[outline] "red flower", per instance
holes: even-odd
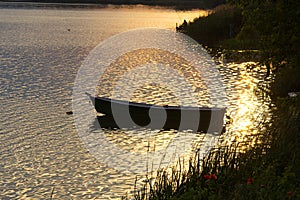
[[[290,191],[287,193],[289,198],[290,197],[294,194],[292,193],[294,192]]]
[[[252,182],[253,184],[254,179],[250,177],[249,177],[247,181],[247,183],[249,186]]]
[[[218,177],[214,174],[211,174],[210,177],[210,179],[216,180],[217,178]]]
[[[202,177],[204,177],[204,179],[209,180],[211,178],[210,175],[206,174]]]

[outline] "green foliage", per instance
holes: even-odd
[[[300,2],[297,0],[276,0],[278,1],[262,0],[247,1],[245,0],[229,0],[228,2],[240,7],[243,11],[243,15],[245,20],[243,27],[237,37],[238,40],[248,41],[252,41],[255,45],[257,49],[261,50],[261,56],[260,63],[264,64],[268,67],[269,71],[274,71],[275,73],[278,69],[283,68],[280,73],[279,78],[273,87],[275,92],[281,95],[285,95],[288,91],[293,90],[300,91],[300,81],[295,83],[298,78],[294,77],[291,84],[285,85],[286,88],[284,92],[281,86],[287,82],[283,77],[284,73],[286,78],[290,75],[292,71],[296,73],[300,76],[299,72],[300,64],[299,60],[300,54],[299,43],[300,45],[300,34],[299,36],[300,26],[299,22],[300,14],[299,10]],[[275,89],[275,85],[280,87]],[[276,92],[275,90],[280,90],[280,92]]]

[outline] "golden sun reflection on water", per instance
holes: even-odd
[[[206,84],[201,78],[201,74],[195,67],[190,65],[188,61],[173,53],[162,50],[150,48],[141,49],[129,52],[121,56],[108,67],[105,71],[103,77],[100,77],[99,84],[97,88],[97,92],[99,96],[106,96],[108,97],[112,96],[117,99],[130,100],[130,101],[161,105],[179,105],[179,100],[177,96],[165,86],[160,84],[156,84],[156,80],[152,80],[151,83],[145,84],[144,80],[153,78],[149,74],[150,69],[144,68],[140,68],[144,65],[153,65],[151,68],[152,73],[158,74],[166,79],[171,75],[169,71],[162,71],[162,68],[158,66],[162,64],[168,68],[176,70],[179,75],[191,85],[191,87],[197,95],[197,104],[200,106],[204,106],[209,105],[209,97]],[[130,99],[124,97],[124,92],[120,91],[116,92],[116,85],[125,75],[127,79],[120,82],[122,90],[130,92],[131,88],[137,85],[138,86],[138,91],[134,91],[134,94],[130,94]],[[171,88],[178,87],[178,76],[168,83]],[[184,94],[190,91],[182,90],[181,93]],[[189,105],[189,101],[185,101],[185,105]],[[144,77],[141,81],[139,77]]]
[[[224,144],[230,144],[233,142],[239,143],[239,150],[243,151],[245,149],[256,141],[255,135],[258,133],[260,128],[259,123],[263,120],[267,119],[269,115],[269,110],[270,98],[262,97],[261,93],[257,92],[258,83],[263,83],[263,79],[265,74],[265,67],[261,66],[257,66],[257,64],[253,62],[245,62],[247,63],[236,64],[232,63],[226,64],[229,68],[237,73],[237,76],[232,77],[227,80],[229,85],[232,85],[227,90],[227,94],[229,94],[229,101],[228,114],[230,118],[230,123],[227,127],[227,131],[222,137],[226,143]],[[252,66],[256,66],[254,70],[249,70],[248,66]]]
[[[116,34],[133,29],[148,27],[156,27],[174,30],[176,23],[181,24],[185,18],[188,22],[201,15],[205,15],[207,11],[196,11],[184,12],[165,9],[142,8],[74,9],[44,9],[27,7],[7,9],[1,7],[0,18],[1,56],[0,83],[2,110],[0,114],[1,127],[0,132],[2,145],[0,149],[1,168],[0,199],[45,199],[50,197],[52,188],[54,188],[53,199],[119,199],[124,193],[132,188],[136,175],[131,173],[121,172],[105,166],[103,162],[98,162],[92,154],[88,152],[80,137],[74,125],[73,116],[66,115],[66,111],[72,110],[72,90],[77,71],[89,52],[102,41]],[[129,135],[112,134],[116,132],[106,132],[108,138],[117,145],[126,150],[141,152],[147,149],[149,142],[140,135],[135,135],[129,139]],[[167,138],[171,138],[176,134],[171,131],[153,137],[148,151],[153,151],[166,146]],[[149,90],[147,88],[153,88],[151,96],[156,96],[155,90],[168,92],[164,88],[157,89],[153,85],[142,88],[137,92],[137,96]]]
[[[257,84],[262,81],[265,73],[265,67],[257,67],[251,72],[247,66],[256,65],[254,62],[238,63],[232,63],[222,64],[218,67],[224,80],[224,84],[228,99],[227,115],[229,124],[226,125],[226,132],[221,136],[220,145],[224,144],[229,145],[235,142],[240,143],[240,149],[241,151],[254,141],[253,135],[257,134],[258,130],[257,124],[260,118],[268,115],[268,106],[269,102],[264,99],[256,92]],[[108,139],[120,148],[129,151],[145,154],[148,152],[160,150],[165,148],[169,141],[173,139],[178,134],[186,134],[187,138],[189,133],[181,133],[174,130],[168,131],[162,131],[154,133],[145,130],[141,132],[131,132],[120,130],[110,130],[105,133]],[[118,60],[112,64],[111,69],[108,69],[106,76],[99,81],[103,87],[98,86],[98,95],[112,96],[112,90],[114,82],[117,82],[124,72],[133,68],[138,64],[144,63],[142,56],[147,58],[147,54],[153,55],[156,51],[150,49],[137,51],[123,56]],[[150,103],[155,104],[161,104],[178,105],[179,101],[173,93],[166,88],[156,85],[145,85],[134,92],[129,100],[133,101]],[[183,70],[182,74],[195,85],[201,86],[201,95],[198,95],[198,105],[200,106],[208,102],[205,84],[201,83],[201,75],[197,73],[196,78],[192,68],[182,62],[182,60],[178,60],[179,64],[175,62],[175,65],[178,70]],[[197,138],[194,142],[194,147],[198,148],[205,134],[198,133]],[[164,57],[164,62],[169,62],[167,53]],[[161,71],[156,71],[163,76],[169,76]],[[130,85],[123,84],[124,92]],[[130,61],[129,57],[132,58],[136,57],[135,62]],[[121,93],[117,98],[124,98]],[[133,56],[134,53],[139,54]]]
[[[187,99],[182,99],[174,93],[171,89],[180,88],[178,84],[181,81],[187,82],[191,87],[197,96],[196,102],[198,106],[210,106],[209,96],[205,82],[201,78],[201,74],[195,67],[190,65],[188,61],[173,53],[158,49],[147,48],[129,52],[121,56],[112,63],[106,70],[103,76],[99,78],[99,83],[96,90],[98,95],[108,97],[136,102],[160,105],[166,105],[173,106],[181,105],[190,106],[195,100],[189,94],[188,88],[183,87],[180,94]],[[124,150],[145,154],[165,149],[174,138],[180,134],[188,140],[190,140],[189,132],[179,132],[175,130],[164,130],[160,131],[140,130],[131,131],[125,130],[111,130],[105,132],[107,138],[118,147]],[[161,78],[166,79],[175,74],[170,74],[169,71],[163,71],[159,64],[164,64],[168,68],[176,70],[182,78],[182,80],[177,76],[165,85],[157,84],[153,74],[158,74]],[[198,134],[194,143],[200,142],[204,134]],[[153,65],[150,69],[141,67],[145,65]],[[131,89],[135,87],[136,84],[138,89],[131,93]],[[117,82],[121,89],[115,90]],[[120,80],[125,77],[125,80],[121,81]]]

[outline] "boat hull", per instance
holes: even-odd
[[[224,122],[225,109],[223,108],[190,107],[178,106],[162,106],[140,103],[117,100],[101,97],[93,97],[89,95],[97,112],[106,115],[96,118],[102,128],[125,128],[144,127],[154,129],[163,129],[167,130],[171,129],[182,130],[190,130],[199,132],[221,132],[223,128]],[[135,124],[131,124],[132,120]]]

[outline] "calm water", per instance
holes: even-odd
[[[77,71],[88,54],[98,43],[111,36],[134,28],[149,27],[156,27],[174,29],[176,23],[180,23],[185,19],[190,20],[200,15],[206,15],[204,11],[178,12],[171,10],[136,7],[117,9],[111,8],[90,10],[86,9],[8,9],[0,8],[0,99],[1,103],[0,122],[0,178],[0,199],[42,199],[49,198],[53,189],[53,197],[59,199],[106,199],[119,197],[132,189],[136,174],[128,172],[122,172],[105,166],[105,162],[98,161],[89,152],[78,135],[72,116],[66,115],[66,111],[72,110],[72,90]],[[261,97],[255,95],[256,87],[264,75],[263,69],[257,69],[251,72],[246,68],[247,63],[238,64],[230,63],[219,63],[218,67],[222,75],[229,103],[228,112],[232,119],[232,123],[224,136],[224,142],[229,143],[234,140],[243,141],[256,132],[254,120],[268,114],[267,107],[268,102],[262,101]],[[119,132],[107,131],[106,135],[112,143],[127,151],[146,152],[145,146],[153,145],[158,149],[167,145],[169,139],[178,133],[172,131],[166,132],[153,136],[151,142]],[[176,104],[171,92],[156,86],[148,86],[136,91],[136,99],[141,101]],[[102,87],[102,92],[107,93]]]

